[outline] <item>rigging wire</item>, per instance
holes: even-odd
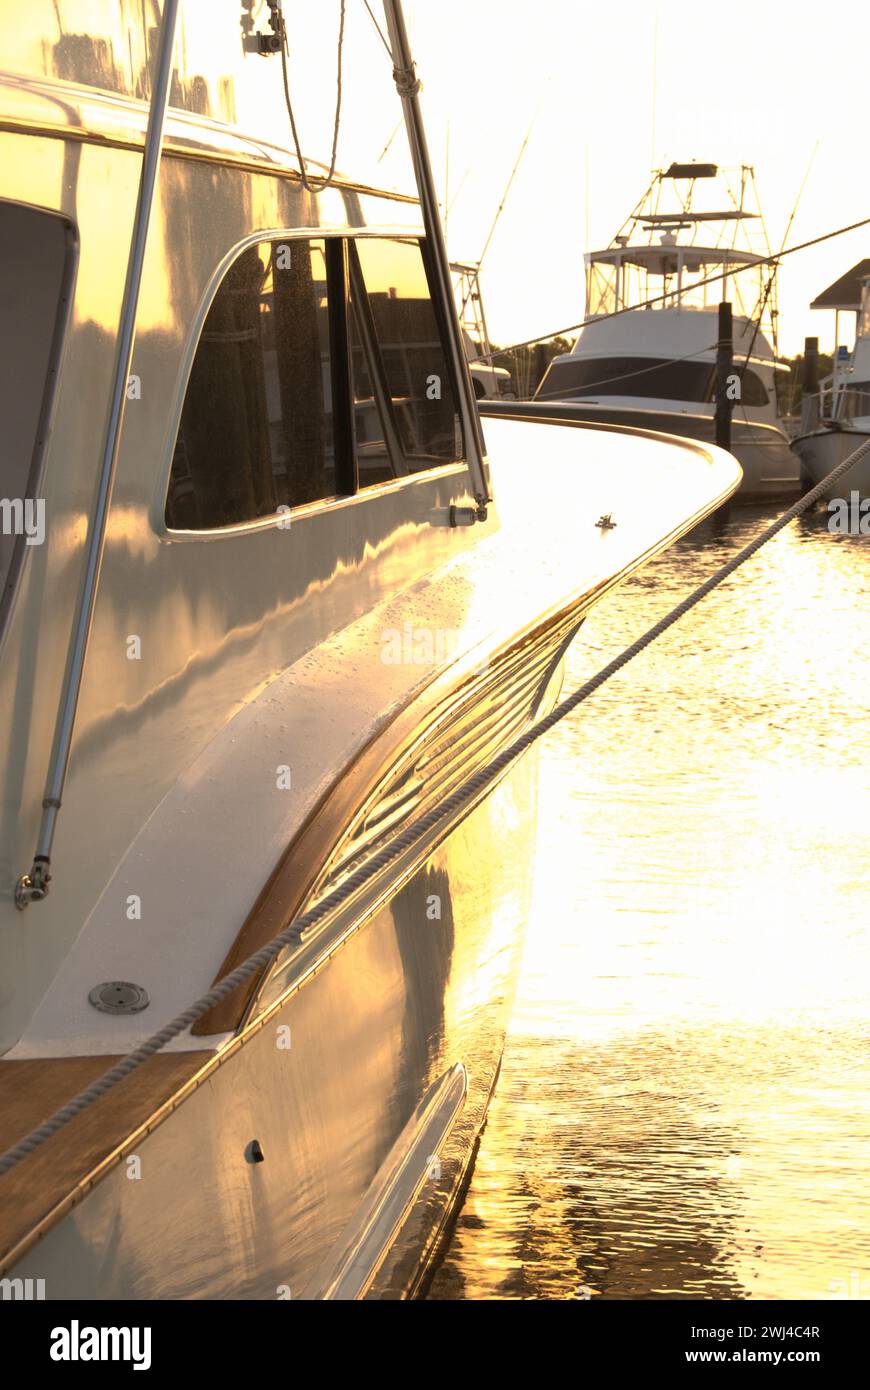
[[[377,163],[380,164],[387,154],[396,136],[404,123],[404,118],[402,117],[394,128],[378,158]]]
[[[304,187],[310,194],[322,191],[331,184],[335,174],[340,127],[343,90],[342,64],[346,14],[346,0],[340,0],[340,12],[337,57],[336,101],[331,157],[328,173],[324,179],[313,181],[309,178],[301,147],[289,88],[287,27],[279,3],[276,10],[278,16],[283,87],[295,150],[299,165],[301,180]]]
[[[766,306],[776,283],[778,268],[778,260],[774,260],[754,318],[754,329],[746,356],[741,366],[737,370],[741,383],[748,367],[761,326]],[[786,254],[786,246],[791,229],[817,154],[820,142],[817,140],[812,152],[801,184],[794,201],[781,243],[779,258]],[[778,354],[778,335],[775,311],[772,311],[774,359]],[[741,399],[742,414],[747,423],[746,408]]]
[[[547,333],[480,355],[479,361],[490,359],[522,348],[549,341],[555,337],[567,335],[601,322],[652,307],[672,297],[673,292],[669,291],[631,306],[615,310],[610,313],[591,317]],[[844,226],[788,248],[777,254],[759,258],[744,266],[731,266],[728,270],[697,281],[693,289],[718,282],[763,265],[776,263],[787,256],[864,227],[870,225],[870,216],[854,223]]]
[[[539,113],[536,111],[530,123],[517,156],[497,210],[476,265],[476,269],[478,276],[484,259],[488,250],[522,160]],[[458,310],[461,320],[473,292],[470,285]]]
[[[371,20],[392,63],[394,61],[392,52],[389,43],[380,26],[367,0],[362,0]]]

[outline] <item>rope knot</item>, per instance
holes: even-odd
[[[417,78],[415,69],[416,65],[412,63],[410,67],[403,68],[393,67],[393,76],[399,95],[404,98],[409,98],[418,94],[422,87],[422,82]]]

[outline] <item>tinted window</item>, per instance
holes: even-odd
[[[355,425],[360,487],[365,487],[404,472],[413,472],[452,462],[464,457],[454,383],[443,347],[444,335],[431,293],[422,248],[417,241],[361,238],[350,244],[351,327]],[[379,396],[377,376],[385,383],[385,399]]]
[[[56,379],[56,359],[63,325],[64,294],[70,293],[65,281],[71,250],[63,220],[42,210],[0,201],[0,349],[3,353],[0,374],[0,419],[3,423],[0,444],[0,626],[11,602],[12,591],[29,547],[45,540],[45,500],[36,495],[47,421]]]
[[[583,359],[552,363],[538,390],[537,399],[556,399],[593,395],[630,396],[689,402],[711,402],[715,397],[716,363],[630,357]],[[738,361],[734,369],[742,374],[742,404],[749,406],[767,405],[768,394],[760,378],[750,369],[742,369]]]
[[[167,523],[175,529],[201,529],[230,525],[273,514],[280,506],[296,506],[335,495],[336,487],[325,248],[322,240],[278,240],[251,247],[234,262],[221,284],[205,322],[190,375],[174,454],[166,510]]]
[[[850,419],[861,418],[870,415],[870,381],[853,381],[843,393],[843,402],[839,412],[841,417]]]

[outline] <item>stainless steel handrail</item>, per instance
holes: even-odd
[[[47,779],[36,849],[31,870],[19,877],[15,894],[16,907],[23,909],[47,895],[51,878],[50,866],[55,832],[65,784],[84,666],[91,630],[105,543],[106,527],[120,447],[146,243],[162,149],[164,124],[172,70],[172,59],[180,0],[164,0],[148,123],[120,318],[115,364],[96,501],[87,544],[84,578],[73,627]]]
[[[393,63],[393,75],[401,99],[425,229],[448,330],[448,347],[459,394],[459,408],[478,519],[485,521],[488,501],[492,501],[484,440],[454,300],[450,268],[418,95],[420,84],[417,78],[404,19],[401,0],[383,0]]]

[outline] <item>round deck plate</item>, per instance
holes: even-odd
[[[150,1001],[148,993],[143,987],[129,981],[107,981],[94,986],[89,993],[89,1001],[93,1007],[102,1012],[114,1015],[121,1015],[137,1013],[147,1007]]]

